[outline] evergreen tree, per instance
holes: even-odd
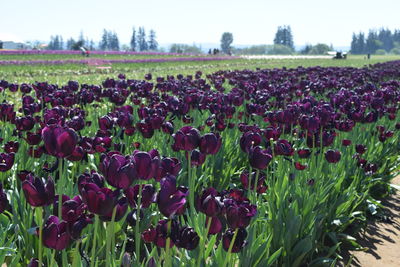
[[[99,46],[100,50],[106,51],[109,47],[109,35],[107,30],[105,29],[103,29],[103,33]]]
[[[294,46],[293,37],[291,30],[291,27],[287,25],[283,25],[285,26],[279,26],[274,39],[274,44],[279,45],[283,45],[288,47],[294,50]]]
[[[388,29],[381,28],[378,34],[378,39],[382,44],[382,48],[386,50],[388,53],[394,46],[392,36],[392,34],[390,30]]]
[[[87,45],[87,42],[86,44],[84,36],[83,31],[81,31],[78,39],[78,43],[79,41],[82,45],[83,46]]]
[[[119,51],[119,40],[117,35],[116,32],[109,32],[109,46],[108,48],[113,51]]]
[[[353,54],[358,54],[357,48],[358,40],[357,35],[353,32],[351,44],[351,47],[350,52]]]
[[[367,53],[374,54],[376,50],[377,50],[382,47],[382,42],[379,41],[377,32],[374,30],[370,30],[368,34],[367,41],[366,39],[365,46],[365,52]]]
[[[67,40],[66,47],[67,50],[73,50],[73,47],[75,43],[75,40],[72,38],[71,38]]]
[[[148,50],[148,45],[146,39],[146,35],[144,27],[139,27],[138,34],[138,46],[140,51],[144,51]]]
[[[150,50],[157,50],[158,46],[158,44],[156,40],[156,34],[154,30],[150,30],[149,34],[149,38],[148,45]]]
[[[132,34],[130,42],[130,47],[131,51],[136,51],[137,44],[137,40],[135,27],[133,27]]]
[[[229,32],[225,32],[222,34],[221,41],[221,49],[223,53],[227,54],[231,54],[231,49],[232,49],[231,45],[233,42],[233,34]]]

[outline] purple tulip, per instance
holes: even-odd
[[[39,260],[36,258],[32,258],[27,266],[28,267],[39,267]],[[44,265],[42,262],[42,266],[44,266]]]
[[[114,187],[120,189],[127,189],[133,182],[137,177],[137,173],[135,164],[133,158],[130,156],[124,156],[119,154],[115,152],[111,152],[107,154],[102,154],[101,158],[101,162],[99,168],[104,175],[108,183]]]
[[[173,216],[177,213],[183,212],[184,206],[186,202],[186,198],[189,193],[187,188],[183,187],[176,188],[176,179],[174,176],[168,175],[160,181],[161,188],[158,194],[157,202],[160,212],[164,215],[169,218]]]
[[[209,222],[209,220],[211,220],[210,227],[208,233],[208,234],[213,235],[220,233],[222,230],[222,224],[219,218],[217,217],[206,217],[205,227],[207,227]]]
[[[88,210],[93,213],[97,214],[101,216],[107,216],[113,209],[117,202],[119,193],[118,191],[113,191],[108,188],[99,188],[96,184],[92,183],[87,183],[83,185],[81,193],[83,201],[87,206]]]
[[[46,247],[57,250],[62,250],[66,248],[69,244],[70,242],[70,238],[67,231],[67,222],[63,221],[60,222],[58,217],[51,215],[47,220],[44,225],[43,230],[43,243]]]
[[[78,240],[80,237],[83,230],[88,224],[92,224],[93,222],[93,221],[90,217],[82,216],[75,221],[71,222],[68,223],[68,225],[67,230],[70,237],[74,240]]]
[[[238,231],[236,238],[233,244],[231,252],[233,253],[237,253],[241,251],[247,244],[247,241],[245,240],[247,236],[247,232],[244,228],[240,228],[236,231]],[[222,238],[222,241],[223,247],[225,251],[229,251],[229,248],[233,239],[234,234],[235,230],[233,229],[227,229]]]
[[[190,126],[183,126],[179,131],[172,135],[174,139],[174,143],[172,146],[174,150],[180,150],[189,151],[193,150],[199,146],[200,142],[200,138],[201,138],[199,130]]]
[[[261,150],[263,149],[259,146],[252,148],[249,153],[249,159],[250,165],[254,168],[261,170],[265,169],[268,165],[272,159],[272,158],[271,154],[269,150]]]
[[[215,155],[219,150],[220,148],[222,143],[220,135],[218,133],[216,134],[212,133],[208,133],[201,137],[200,142],[200,152],[201,152],[205,154],[211,154]]]
[[[43,138],[45,147],[48,154],[55,156],[59,158],[64,158],[72,154],[74,151],[78,141],[78,137],[76,133],[73,129],[56,125],[50,125],[43,128],[42,133]]]
[[[302,158],[308,158],[311,154],[311,150],[307,148],[303,149],[299,149],[297,152],[299,157]]]
[[[0,153],[0,172],[5,172],[11,169],[14,163],[15,154],[13,153]]]
[[[9,204],[6,193],[3,190],[3,186],[1,182],[0,185],[0,214],[2,213],[8,208]]]
[[[203,213],[210,217],[214,217],[220,215],[223,209],[223,202],[222,202],[220,194],[213,188],[210,188],[203,190],[202,195],[196,198],[196,209]]]
[[[251,175],[251,177],[249,178],[249,174],[248,171],[244,171],[240,176],[240,178],[242,185],[245,190],[248,190],[249,188],[249,179],[250,179],[250,190],[254,190],[254,185],[256,177],[256,172],[252,172]],[[261,194],[266,192],[267,188],[264,183],[265,179],[265,175],[261,173],[260,172],[258,179],[257,186],[256,190],[258,194]]]
[[[294,153],[294,149],[293,149],[291,144],[286,140],[278,140],[274,146],[274,151],[275,155],[292,156]]]
[[[352,140],[344,139],[342,141],[342,145],[345,146],[350,146],[352,142],[350,141]]]
[[[18,142],[10,141],[8,142],[4,145],[4,149],[6,153],[17,153],[19,148],[19,144]]]
[[[335,163],[339,162],[341,158],[341,154],[340,151],[336,150],[330,150],[332,149],[328,150],[325,154],[325,157],[328,162],[331,163]]]
[[[200,238],[193,228],[185,226],[180,229],[176,243],[176,247],[183,248],[187,250],[193,250],[198,246]]]
[[[41,141],[41,134],[36,134],[31,132],[27,132],[27,135],[26,140],[28,144],[34,146],[34,145],[38,145]]]
[[[81,196],[78,195],[71,199],[68,196],[64,195],[62,197],[62,218],[64,221],[71,222],[77,221],[79,217],[81,217],[86,210],[87,206],[82,202]],[[55,198],[54,210],[54,214],[59,217],[57,213],[58,209],[57,210],[58,204],[58,197]]]
[[[177,176],[179,173],[181,169],[181,162],[176,158],[172,158],[166,157],[161,160],[161,173],[159,177],[156,177],[156,180],[159,181],[164,177],[168,175],[169,174],[175,176]]]
[[[55,196],[54,185],[53,180],[49,177],[46,184],[44,183],[43,179],[38,177],[34,177],[32,174],[28,174],[25,181],[22,184],[22,188],[24,192],[26,199],[31,206],[35,207],[46,206],[52,204]]]
[[[260,134],[249,131],[247,132],[245,132],[240,139],[240,146],[243,151],[247,153],[249,153],[252,148],[259,145],[261,142],[261,138]]]
[[[136,208],[137,206],[138,199],[139,195],[139,186],[143,187],[142,188],[141,208],[147,208],[153,203],[156,201],[156,190],[154,186],[150,184],[145,184],[147,185],[135,185],[134,187],[130,187],[124,191],[129,203],[132,208]]]
[[[193,167],[196,166],[200,166],[204,163],[206,158],[206,154],[205,154],[201,152],[197,149],[190,151],[191,166]],[[188,160],[188,153],[190,152],[186,152],[185,155]]]
[[[170,231],[168,231],[168,220],[160,220],[157,225],[156,228],[156,234],[153,242],[157,247],[164,248],[166,247],[166,241],[169,236],[170,240],[170,247],[173,247],[177,241],[179,233],[180,228],[178,222],[175,220],[171,220],[171,224]]]
[[[367,147],[361,144],[357,144],[355,147],[356,152],[360,154],[364,154],[365,153],[367,149],[365,148]]]
[[[126,198],[124,197],[120,199],[119,199],[116,204],[111,211],[108,214],[100,216],[100,219],[103,221],[111,221],[112,219],[112,215],[114,207],[115,209],[116,207],[116,212],[115,216],[114,221],[117,222],[122,219],[126,212],[128,207],[128,203]]]
[[[104,187],[105,182],[105,178],[101,175],[93,170],[90,171],[92,172],[86,172],[82,174],[78,177],[78,189],[81,194],[82,190],[83,187],[85,183],[93,183],[97,185],[100,188]]]
[[[137,174],[137,178],[144,180],[148,180],[157,176],[158,171],[160,171],[160,159],[157,150],[153,150],[149,152],[149,153],[141,151],[134,151],[133,156],[132,156],[135,163]]]

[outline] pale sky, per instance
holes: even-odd
[[[114,31],[118,34],[121,43],[129,43],[133,27],[144,26],[146,30],[155,29],[158,43],[219,43],[223,32],[232,32],[234,39],[233,44],[272,44],[276,30],[279,25],[291,25],[295,45],[302,45],[306,43],[315,44],[320,42],[340,46],[349,46],[353,32],[366,31],[372,28],[386,27],[390,29],[400,29],[400,0],[336,0],[332,1],[318,0],[247,0],[243,1],[231,0],[148,0],[144,1],[124,0],[0,0],[0,40],[12,40],[16,41],[39,40],[48,41],[51,35],[61,34],[65,40],[71,37],[77,39],[81,30],[88,37],[96,42],[100,40],[103,28]]]

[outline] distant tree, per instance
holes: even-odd
[[[47,49],[50,50],[62,50],[63,48],[63,40],[62,36],[58,35],[55,35],[50,37],[50,42],[48,44]]]
[[[399,55],[400,55],[400,48],[397,47],[393,48],[390,52],[390,54]]]
[[[275,35],[274,42],[275,45],[283,45],[288,47],[294,50],[294,46],[293,37],[291,30],[291,27],[287,25],[283,25],[285,26],[279,26]]]
[[[321,55],[325,54],[329,51],[331,50],[329,46],[326,44],[319,43],[312,47],[311,52],[310,50],[309,54],[316,55]]]
[[[85,40],[85,38],[83,32],[84,31],[81,31],[78,39],[79,40],[77,41],[82,43],[82,46],[88,45],[87,44]]]
[[[137,40],[135,27],[133,27],[132,34],[130,42],[130,47],[131,51],[136,51],[137,44]]]
[[[274,55],[291,55],[293,53],[293,49],[285,45],[277,44],[276,44],[272,46],[272,48],[267,51],[267,54]]]
[[[149,35],[148,45],[150,50],[157,50],[158,46],[158,44],[156,40],[156,34],[154,30],[150,30]]]
[[[233,48],[233,53],[239,55],[263,55],[267,53],[268,47],[267,45],[256,45],[252,46],[243,48]]]
[[[91,51],[95,50],[95,42],[91,39],[89,42],[89,46],[88,44],[89,48],[88,46],[89,50],[93,50]]]
[[[0,49],[3,49],[3,43],[4,42],[0,41]]]
[[[82,40],[75,42],[72,47],[72,50],[80,50],[80,49],[84,44]]]
[[[227,54],[231,54],[231,49],[232,49],[231,45],[233,42],[233,34],[229,32],[225,32],[222,34],[221,41],[221,49],[223,53]]]
[[[394,46],[394,42],[393,40],[391,31],[388,29],[381,28],[378,33],[378,39],[382,44],[382,48],[387,52],[389,52]]]
[[[184,53],[197,54],[201,54],[202,52],[200,48],[194,45],[180,44],[172,44],[170,47],[169,52],[172,53]]]
[[[72,50],[72,48],[74,45],[76,41],[72,38],[71,38],[67,40],[66,47],[67,50]]]
[[[103,33],[99,45],[100,50],[103,50],[104,51],[108,49],[109,45],[109,38],[108,38],[109,36],[108,31],[105,29],[103,29]]]
[[[377,50],[381,48],[383,44],[382,43],[382,42],[378,40],[378,36],[376,31],[372,30],[370,30],[365,44],[365,52],[367,53],[374,54],[376,51]]]
[[[300,53],[305,55],[309,54],[313,47],[311,44],[306,44],[306,46],[304,48],[300,50]]]
[[[109,32],[108,37],[108,49],[114,51],[119,51],[119,40],[117,35],[116,32]]]
[[[376,55],[385,55],[386,53],[385,49],[377,49],[375,52]]]
[[[144,27],[139,27],[138,34],[138,38],[137,36],[138,42],[138,46],[140,51],[144,51],[148,50],[148,45],[146,39],[146,35]]]

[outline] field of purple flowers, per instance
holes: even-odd
[[[0,80],[0,261],[12,266],[175,266],[334,266],[343,246],[359,247],[351,235],[360,230],[367,216],[373,215],[380,206],[378,200],[391,192],[390,182],[399,163],[400,147],[400,61],[392,61],[361,68],[339,67],[324,68],[320,67],[221,71],[205,75],[199,71],[194,75],[155,77],[150,73],[141,80],[133,80],[123,74],[105,80],[100,84],[80,84],[74,80],[62,85],[43,82],[17,84],[6,80]]]

